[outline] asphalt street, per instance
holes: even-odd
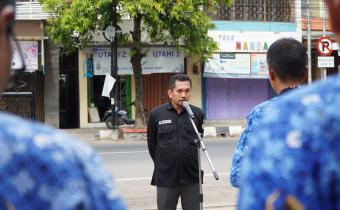
[[[101,158],[106,168],[113,176],[117,186],[128,206],[130,210],[156,210],[156,187],[150,185],[153,168],[153,163],[149,155],[146,142],[142,141],[134,142],[118,142],[112,143],[90,144]],[[211,140],[204,141],[205,146],[210,157],[213,166],[218,173],[220,178],[218,181],[214,179],[211,168],[205,153],[201,152],[202,168],[205,172],[203,188],[203,193],[204,199],[203,203],[204,209],[215,210],[229,210],[236,209],[237,190],[229,185],[229,171],[232,157],[236,144],[235,139],[223,138],[225,139]],[[181,209],[179,204],[177,209]]]

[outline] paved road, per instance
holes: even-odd
[[[120,143],[97,144],[90,145],[95,149],[102,159],[106,168],[111,172],[122,195],[128,205],[130,210],[156,210],[156,188],[150,184],[153,167],[152,161],[148,154],[146,142],[118,142]],[[236,144],[235,140],[226,139],[213,140],[205,141],[205,145],[209,154],[213,164],[221,179],[217,181],[213,178],[210,166],[204,153],[201,154],[202,158],[202,167],[206,174],[204,178],[203,192],[204,196],[204,209],[213,210],[230,210],[235,209],[237,190],[230,186],[228,179],[232,155]]]

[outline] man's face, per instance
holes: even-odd
[[[8,32],[8,28],[11,21],[14,16],[14,10],[13,6],[5,6],[0,12],[0,65],[0,92],[2,92],[5,86],[8,81],[10,73],[10,66],[12,50],[11,46],[10,39]]]
[[[171,100],[173,105],[175,108],[181,106],[182,106],[183,101],[188,101],[190,97],[191,93],[190,81],[178,81],[178,79],[175,83],[175,87],[173,89],[169,89],[168,91],[168,95]]]

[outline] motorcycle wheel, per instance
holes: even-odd
[[[105,121],[106,127],[110,129],[114,129],[115,127],[115,120],[113,116],[110,116],[106,118]],[[119,118],[118,119],[118,125],[124,125],[125,123],[123,119]]]
[[[115,121],[113,117],[111,116],[110,116],[105,119],[105,123],[107,128],[111,129],[115,128]]]

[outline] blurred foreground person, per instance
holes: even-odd
[[[55,130],[43,125],[18,118],[13,115],[0,112],[0,209],[37,210],[104,210],[108,209],[113,210],[125,210],[125,206],[117,192],[112,180],[103,168],[96,154],[87,146],[75,141]],[[11,56],[11,40],[16,44],[15,38],[12,32],[15,14],[15,0],[0,0],[0,91],[3,91],[10,77],[11,72],[10,68]],[[21,72],[15,71],[16,74]],[[24,71],[23,67],[20,71]]]
[[[242,168],[242,176],[240,184],[239,210],[246,210],[260,209],[277,210],[289,209],[294,210],[340,210],[340,142],[340,75],[336,75],[306,88],[302,88],[279,98],[266,112],[261,123],[256,131],[250,137],[249,149],[245,156]],[[340,0],[328,0],[327,2],[334,32],[336,37],[340,38]]]
[[[273,43],[268,50],[267,55],[268,70],[269,76],[269,81],[276,94],[281,95],[296,88],[305,79],[307,72],[306,64],[307,62],[307,53],[305,48],[301,42],[291,38],[282,38]],[[246,127],[241,136],[233,157],[230,176],[230,183],[235,187],[239,187],[240,178],[242,161],[244,154],[248,147],[248,138],[253,132],[257,130],[258,125],[261,121],[263,116],[263,110],[271,104],[278,97],[275,97],[258,105],[253,109],[247,117],[247,122]]]

